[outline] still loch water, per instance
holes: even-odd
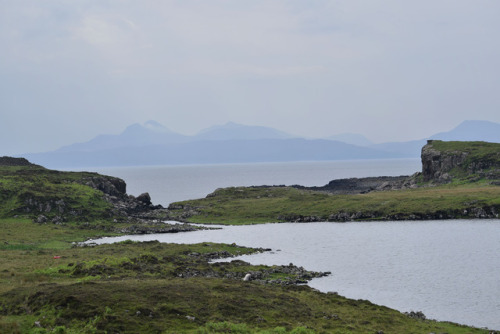
[[[103,239],[98,242],[112,242],[125,239],[144,240],[159,240],[163,242],[192,243],[207,241],[231,243],[247,246],[273,248],[272,252],[243,257],[243,260],[256,264],[287,264],[291,262],[311,270],[332,272],[331,276],[313,280],[309,285],[322,291],[335,291],[349,298],[364,299],[402,311],[420,310],[429,318],[445,320],[481,327],[500,329],[500,220],[462,220],[458,221],[337,223],[273,224],[246,226],[228,226],[218,230],[173,234],[119,237]],[[128,192],[136,195],[148,190],[155,202],[164,205],[173,201],[205,196],[216,188],[234,185],[289,184],[322,185],[335,178],[411,174],[420,169],[420,161],[412,160],[316,162],[242,165],[150,167],[100,169],[95,171],[124,178],[128,185]]]

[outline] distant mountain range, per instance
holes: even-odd
[[[309,139],[299,138],[272,128],[259,126],[249,126],[233,123],[208,128],[193,136],[179,134],[154,121],[149,121],[143,124],[133,124],[117,135],[100,135],[85,143],[78,143],[63,147],[55,151],[22,155],[33,162],[51,168],[97,167],[112,166],[201,164],[298,161],[405,158],[418,158],[422,147],[428,139],[455,140],[479,140],[493,142],[500,142],[500,124],[484,121],[466,121],[450,131],[437,134],[425,139],[405,142],[397,142],[378,144],[372,144],[366,137],[356,134],[342,134],[323,139]]]
[[[448,141],[483,141],[500,143],[500,124],[487,121],[471,120],[467,120],[448,132],[442,132],[423,139],[404,142],[393,142],[371,145],[368,147],[400,155],[403,157],[419,157],[421,148],[425,144],[427,140],[432,139]]]

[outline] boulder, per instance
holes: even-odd
[[[42,224],[47,222],[47,217],[43,215],[39,215],[36,219],[36,221],[35,219],[36,223]]]
[[[146,205],[150,205],[152,204],[150,194],[146,192],[141,194],[136,198],[137,200],[138,201]]]

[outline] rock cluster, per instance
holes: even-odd
[[[458,210],[441,210],[431,213],[421,213],[415,212],[391,214],[387,215],[382,215],[378,212],[369,210],[353,212],[343,211],[326,216],[312,216],[292,214],[284,214],[276,216],[278,221],[283,221],[300,223],[317,222],[344,222],[366,220],[389,220],[393,221],[404,220],[431,220],[454,219],[462,219],[466,218],[473,219],[494,219],[500,217],[500,207],[492,205],[479,207],[473,207],[474,203],[470,203],[471,207],[468,209]]]
[[[149,221],[167,217],[166,210],[160,205],[153,205],[149,193],[143,193],[136,197],[126,194],[126,182],[119,178],[96,174],[95,176],[84,178],[81,183],[103,192],[105,200],[110,203],[113,207],[111,214],[112,216],[121,217],[130,220]],[[147,233],[156,233],[146,231],[158,231],[157,228],[151,229],[144,226],[143,232],[137,231],[142,234]]]
[[[316,277],[328,276],[331,272],[318,272],[308,271],[292,264],[281,266],[258,266],[259,270],[255,270],[256,267],[242,260],[235,260],[228,262],[212,262],[218,259],[230,258],[236,256],[226,251],[216,251],[202,254],[194,252],[180,256],[168,256],[162,257],[151,254],[144,254],[135,258],[128,259],[120,263],[88,263],[82,262],[74,264],[69,264],[67,268],[60,272],[69,273],[74,277],[91,276],[106,276],[115,275],[119,277],[130,271],[136,275],[149,274],[159,275],[163,277],[171,277],[186,278],[197,277],[222,278],[240,280],[247,276],[247,281],[253,281],[264,284],[293,285],[306,283]],[[268,251],[271,249],[253,249],[258,252]],[[244,271],[250,267],[254,270]]]
[[[327,192],[333,194],[361,194],[376,191],[380,191],[404,189],[413,188],[417,187],[416,180],[416,175],[412,176],[399,176],[391,177],[387,176],[375,177],[358,178],[338,179],[330,181],[326,186],[316,187],[293,186],[294,188]]]
[[[126,185],[125,181],[119,178],[114,177],[95,174],[95,176],[87,177],[82,179],[79,183],[89,186],[93,188],[101,191],[105,194],[112,196],[116,196],[118,197],[126,195]]]
[[[426,316],[420,311],[412,311],[408,312],[405,312],[404,314],[411,318],[419,320],[426,320]]]
[[[320,272],[308,271],[301,267],[296,266],[291,263],[288,265],[274,266],[257,271],[250,271],[242,278],[248,277],[246,281],[255,281],[268,284],[290,285],[305,284],[314,278],[329,276],[332,272]]]

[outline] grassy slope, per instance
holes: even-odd
[[[157,242],[141,243],[124,243],[91,247],[72,247],[68,241],[86,237],[86,233],[91,231],[34,224],[28,221],[0,220],[0,225],[9,236],[2,235],[2,245],[8,239],[10,244],[21,244],[21,240],[32,240],[31,247],[5,248],[0,251],[0,333],[40,333],[45,331],[33,325],[37,320],[47,332],[72,333],[101,333],[110,332],[133,333],[220,333],[226,332],[241,333],[287,333],[295,329],[295,333],[373,333],[380,331],[387,333],[483,333],[487,331],[446,323],[413,319],[397,311],[362,300],[352,300],[333,294],[320,293],[305,286],[289,286],[265,285],[254,282],[244,282],[240,279],[206,278],[202,277],[178,278],[179,272],[208,271],[212,270],[220,273],[243,272],[262,270],[265,266],[250,266],[240,263],[212,264],[191,255],[219,252],[234,254],[250,253],[251,249],[236,246],[208,243],[193,245],[162,244]]]
[[[493,143],[477,141],[473,142],[455,141],[448,141],[432,140],[432,147],[436,150],[447,153],[456,152],[464,152],[468,153],[468,162],[483,160],[488,160],[500,163],[500,143]]]
[[[0,166],[0,200],[2,204],[0,207],[0,217],[12,217],[16,215],[31,217],[42,213],[48,216],[56,216],[58,213],[54,204],[50,212],[46,212],[45,207],[40,210],[29,212],[23,210],[27,205],[29,199],[42,203],[53,202],[63,200],[67,211],[73,211],[78,212],[78,216],[93,219],[107,217],[109,218],[111,208],[110,204],[105,201],[101,192],[88,186],[79,183],[82,179],[91,177],[97,174],[82,172],[62,172],[51,170],[36,166],[20,167],[12,167]]]

